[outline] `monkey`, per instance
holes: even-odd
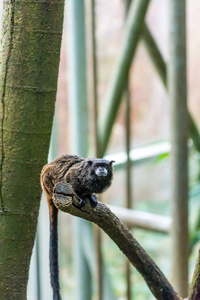
[[[53,300],[61,300],[59,281],[58,254],[58,235],[57,230],[58,214],[58,210],[53,203],[52,196],[56,183],[61,182],[69,183],[76,197],[72,197],[72,204],[79,209],[84,206],[86,199],[89,199],[91,205],[94,209],[98,202],[95,194],[99,194],[105,191],[111,184],[113,177],[113,169],[112,164],[115,162],[96,158],[86,159],[76,155],[71,155],[67,154],[59,157],[44,166],[41,172],[40,180],[42,189],[46,194],[49,208],[50,230],[49,258],[50,268],[50,274],[51,284],[53,291]]]

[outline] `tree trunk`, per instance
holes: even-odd
[[[40,1],[19,1],[15,0],[9,1],[4,0],[4,5],[1,48],[0,55],[0,95],[1,99],[0,108],[0,203],[0,272],[1,276],[0,285],[0,300],[10,299],[21,300],[26,298],[26,291],[29,263],[35,236],[38,211],[41,190],[40,189],[39,176],[42,166],[46,163],[51,131],[56,93],[61,40],[62,32],[64,4],[62,0]]]

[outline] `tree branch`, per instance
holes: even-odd
[[[126,256],[134,267],[139,271],[144,278],[150,289],[156,298],[160,300],[176,300],[181,299],[176,293],[173,288],[160,270],[144,250],[138,243],[134,238],[130,232],[120,220],[111,211],[105,204],[99,202],[95,208],[92,208],[88,199],[85,205],[80,209],[76,208],[72,203],[72,199],[76,196],[71,188],[69,184],[62,183],[58,183],[54,188],[53,200],[56,207],[62,211],[69,213],[74,216],[82,218],[92,222],[98,225],[104,232],[108,234],[113,241],[117,244],[120,249]]]
[[[192,281],[191,285],[190,292],[189,300],[196,300],[200,299],[200,248],[199,250],[199,254],[196,265]]]

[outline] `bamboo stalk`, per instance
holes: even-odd
[[[142,36],[142,39],[150,57],[157,72],[165,88],[167,87],[167,69],[166,64],[158,47],[146,24],[147,23],[145,23]]]
[[[98,95],[97,91],[98,79],[97,68],[96,45],[96,37],[95,33],[96,23],[95,6],[95,2],[94,0],[90,0],[89,2],[90,32],[91,45],[90,46],[91,54],[92,74],[91,79],[92,93],[93,115],[94,138],[95,151],[95,155],[96,157],[100,157],[99,149],[98,126]],[[102,233],[98,227],[96,227],[95,234],[96,246],[97,268],[97,276],[98,296],[98,300],[103,300],[104,289],[103,282],[103,275],[104,271],[103,267],[102,244]]]
[[[121,99],[125,84],[125,76],[130,68],[132,60],[134,57],[137,45],[141,34],[142,37],[149,54],[160,77],[165,87],[167,87],[166,69],[166,65],[164,60],[146,24],[145,24],[142,31],[139,32],[139,36],[135,35],[136,43],[134,40],[128,48],[130,37],[130,35],[135,31],[127,26],[127,33],[126,31],[123,47],[112,77],[108,87],[107,93],[105,97],[106,98],[105,102],[109,104],[106,111],[105,106],[101,113],[100,120],[100,132],[101,156],[105,153],[112,129],[119,107]],[[194,144],[194,146],[199,153],[200,151],[200,135],[195,123],[189,111],[189,122],[190,134]],[[136,19],[134,13],[132,16],[132,23]],[[130,46],[130,48],[134,50],[128,52]],[[142,7],[142,0],[140,4]]]
[[[80,0],[74,0],[68,2],[66,6],[68,36],[68,55],[69,77],[68,90],[69,116],[70,152],[86,157],[88,150],[88,116],[87,93],[86,48],[85,17],[84,1]],[[75,220],[74,249],[75,258],[74,260],[76,283],[77,286],[76,291],[75,299],[80,300],[92,300],[92,283],[91,272],[84,249],[84,243],[88,243],[84,236],[87,236],[88,226],[85,226],[84,221],[79,219]]]
[[[155,68],[165,88],[167,89],[167,68],[166,64],[158,47],[146,24],[145,24],[142,37],[145,46],[147,50]],[[191,137],[193,141],[194,146],[197,151],[200,152],[200,136],[199,131],[196,125],[190,112],[188,112],[189,116],[189,132]]]
[[[170,0],[170,55],[168,79],[171,110],[171,141],[172,145],[171,156],[171,177],[172,216],[173,220],[172,231],[173,277],[173,281],[178,293],[183,297],[186,297],[188,293],[188,263],[189,247],[188,224],[188,148],[187,144],[188,138],[188,122],[187,99],[186,49],[186,39],[185,0]]]
[[[98,67],[98,63],[96,45],[96,23],[95,4],[94,0],[87,0],[88,14],[88,24],[89,42],[89,46],[90,68],[90,82],[91,98],[93,117],[94,139],[95,156],[100,158],[98,142],[99,144],[98,133],[98,121],[97,123],[98,115],[98,71],[97,73]],[[111,281],[110,277],[106,270],[106,265],[103,258],[102,251],[102,232],[97,226],[95,231],[96,235],[96,246],[93,257],[95,257],[98,268],[97,270],[93,268],[93,274],[95,278],[97,274],[98,292],[98,298],[103,299],[116,300]],[[91,259],[91,253],[88,259],[89,264]],[[93,239],[90,240],[94,243]]]
[[[96,52],[96,47],[97,49],[96,42],[96,23],[95,4],[95,0],[88,0],[89,8],[89,20],[90,22],[88,28],[89,26],[90,32],[90,51],[91,71],[91,79],[90,77],[92,94],[91,97],[92,97],[93,111],[93,117],[94,135],[95,153],[96,157],[99,157],[99,149],[98,142],[99,144],[98,133],[98,121],[97,123],[99,111],[98,104],[98,89],[97,91],[98,85],[98,64]]]
[[[126,208],[129,209],[132,207],[132,202],[131,183],[131,166],[130,151],[131,135],[130,116],[130,111],[131,107],[130,102],[130,95],[128,87],[127,86],[127,90],[125,94],[126,100],[126,152],[127,156],[126,171]],[[131,270],[129,261],[127,259],[126,266],[127,288],[127,300],[131,300]]]
[[[126,153],[127,157],[126,168],[126,208],[131,210],[132,204],[131,181],[131,161],[130,157],[131,141],[131,101],[129,87],[129,73],[128,71],[127,78],[127,85],[125,88],[126,111],[126,139],[125,137],[126,143]],[[131,300],[132,296],[131,287],[131,268],[130,263],[127,259],[126,262],[126,296],[127,300]],[[126,0],[125,6],[126,8],[126,18],[130,7],[131,0]]]
[[[128,71],[129,71],[133,58],[135,54],[139,39],[143,30],[144,20],[146,13],[150,0],[135,0],[131,3],[125,26],[124,39],[122,43],[122,47],[119,58],[112,77],[108,87],[107,92],[105,98],[105,103],[108,107],[104,107],[99,119],[99,143],[101,146],[100,152],[102,157],[104,155],[109,139],[113,124],[116,118],[120,103],[123,91],[126,85]]]

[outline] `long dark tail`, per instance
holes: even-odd
[[[58,223],[58,211],[56,207],[52,204],[50,206],[49,204],[50,222],[50,242],[49,253],[50,269],[51,285],[53,289],[53,300],[61,300],[60,290],[59,281],[59,277],[58,258],[58,233],[57,229]]]

